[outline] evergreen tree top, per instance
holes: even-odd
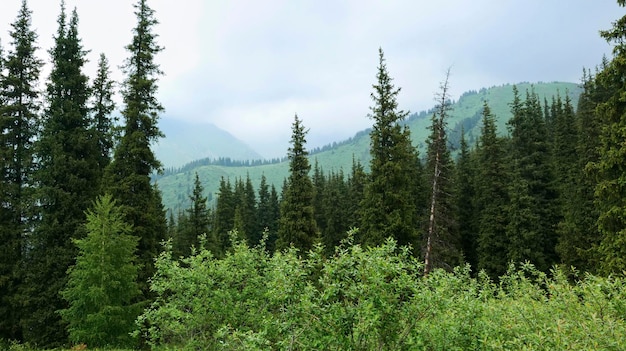
[[[401,121],[410,113],[402,110],[398,110],[397,96],[402,88],[395,88],[386,67],[383,49],[379,47],[379,64],[376,77],[377,83],[373,85],[374,91],[370,95],[375,104],[369,108],[373,112],[367,116],[376,121],[373,129],[377,129],[377,124],[391,125]]]
[[[290,181],[294,181],[293,177],[307,177],[311,167],[307,158],[308,152],[305,147],[307,131],[296,113],[292,127],[293,131],[291,141],[291,145],[288,150],[288,158],[290,161],[290,173],[291,171]]]
[[[37,33],[31,28],[32,24],[32,12],[27,5],[27,1],[23,0],[15,22],[12,23],[9,32],[12,40],[11,43],[12,49],[10,49],[4,62],[4,66],[7,70],[7,75],[3,77],[4,83],[16,87],[5,92],[8,97],[26,96],[31,99],[36,99],[38,94],[37,89],[39,76],[43,62],[35,54],[39,47],[36,44],[38,37]],[[38,107],[33,104],[31,107],[35,111]]]

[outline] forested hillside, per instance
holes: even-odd
[[[221,177],[234,181],[238,179],[245,179],[248,175],[256,189],[259,185],[263,174],[267,178],[268,183],[280,188],[288,170],[287,160],[240,160],[209,157],[210,158],[198,160],[181,167],[167,168],[162,176],[156,176],[158,185],[163,195],[163,202],[166,208],[176,211],[189,205],[188,198],[193,186],[194,173],[198,173],[211,202],[218,190]],[[452,103],[448,126],[450,137],[450,147],[458,152],[461,130],[465,130],[468,143],[473,146],[480,134],[482,108],[485,101],[489,103],[495,116],[498,135],[508,134],[506,123],[512,116],[509,104],[513,101],[513,84],[465,92],[456,102]],[[325,172],[342,170],[347,173],[352,166],[353,159],[360,162],[365,168],[369,170],[369,129],[355,133],[353,138],[321,147],[313,148],[309,157],[312,164],[316,164]],[[550,105],[552,97],[559,95],[563,98],[568,95],[575,107],[581,90],[580,84],[561,82],[545,83],[544,82],[515,84],[520,92],[533,89],[543,103],[546,98]],[[433,111],[422,111],[409,115],[404,123],[410,128],[412,143],[424,156],[425,142],[429,133],[430,118]],[[365,113],[363,118],[368,118]]]
[[[126,51],[118,107],[108,58],[102,53],[92,79],[84,71],[86,49],[82,44],[77,10],[69,12],[61,1],[46,78],[27,1],[23,2],[11,27],[8,48],[0,48],[0,340],[0,350],[65,349],[323,350],[508,349],[624,349],[626,337],[626,108],[626,15],[600,34],[613,46],[613,58],[601,60],[595,69],[584,69],[581,83],[522,83],[463,93],[456,103],[450,93],[450,71],[443,77],[432,110],[411,115],[398,102],[402,92],[391,75],[383,48],[378,49],[378,65],[372,68],[371,103],[363,108],[373,125],[351,139],[318,149],[307,146],[307,122],[296,113],[291,124],[291,140],[284,159],[264,161],[200,160],[157,176],[163,167],[152,147],[163,137],[158,121],[165,110],[157,95],[162,70],[156,58],[163,53],[156,34],[157,16],[146,0],[134,3],[135,24]]]

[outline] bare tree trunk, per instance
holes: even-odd
[[[424,264],[424,275],[428,275],[431,270],[432,263],[431,260],[432,245],[433,237],[435,233],[435,213],[437,201],[438,183],[438,179],[440,174],[439,170],[440,162],[440,152],[438,147],[437,149],[435,157],[434,173],[432,185],[431,201],[430,208],[429,223],[427,235],[427,241]],[[439,131],[437,142],[440,142],[441,137],[441,133]]]
[[[432,249],[434,237],[436,234],[436,220],[437,206],[439,197],[438,182],[441,172],[441,152],[445,149],[446,145],[441,144],[445,142],[443,139],[443,130],[449,107],[448,102],[448,81],[450,73],[450,69],[447,70],[445,80],[441,87],[441,92],[439,96],[435,119],[434,127],[436,128],[435,132],[437,136],[434,142],[435,155],[430,206],[429,221],[424,262],[424,275],[428,275],[432,269]]]

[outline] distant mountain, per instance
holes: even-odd
[[[215,199],[221,176],[232,181],[249,176],[257,189],[261,178],[264,174],[269,183],[275,185],[279,191],[288,172],[288,161],[260,165],[235,163],[235,165],[219,164],[202,165],[202,162],[195,162],[179,171],[171,171],[156,179],[163,196],[165,208],[176,209],[187,206],[187,200],[193,184],[194,172],[198,173],[209,199]],[[466,137],[470,146],[474,145],[480,134],[482,106],[484,101],[488,102],[493,114],[497,117],[498,132],[502,135],[507,134],[506,123],[511,117],[509,102],[513,100],[512,84],[465,92],[454,104],[448,123],[448,135],[452,149],[457,147],[462,127],[466,132]],[[353,159],[358,160],[367,168],[369,167],[369,130],[364,130],[357,133],[352,138],[320,148],[313,149],[310,157],[312,166],[316,161],[324,172],[343,170],[345,174],[350,172]],[[581,90],[579,86],[573,83],[554,82],[552,83],[521,83],[516,85],[523,98],[527,91],[534,90],[543,102],[546,98],[549,104],[552,98],[558,94],[563,98],[567,94],[572,100],[573,106],[576,106]],[[421,157],[425,157],[425,141],[430,132],[428,128],[431,123],[430,118],[433,111],[423,111],[409,116],[406,121],[411,131],[413,143],[419,151]]]
[[[165,168],[178,168],[197,159],[226,157],[238,160],[246,160],[261,159],[262,157],[247,145],[227,132],[210,123],[191,122],[166,116],[159,121],[159,127],[165,135],[154,148],[155,154]]]

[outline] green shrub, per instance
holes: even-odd
[[[174,349],[209,350],[417,350],[499,350],[624,349],[626,337],[625,311],[626,291],[623,278],[602,278],[586,275],[572,285],[562,272],[555,269],[548,277],[529,264],[510,268],[497,285],[482,272],[473,278],[468,267],[457,267],[452,273],[437,269],[424,278],[422,264],[411,256],[408,249],[399,247],[391,240],[378,247],[366,248],[352,244],[350,238],[340,246],[332,257],[324,257],[319,246],[302,258],[295,248],[269,256],[263,247],[251,248],[236,239],[232,251],[220,260],[213,258],[208,250],[201,249],[181,262],[175,261],[167,250],[157,261],[158,272],[152,281],[152,288],[159,298],[139,319],[138,324],[151,326],[140,330],[154,346]]]

